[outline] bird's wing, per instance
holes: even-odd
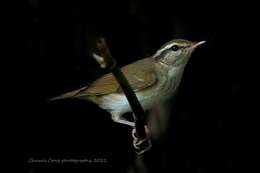
[[[130,64],[121,68],[122,71],[129,82],[134,91],[139,91],[155,84],[157,80],[153,65],[154,65],[151,59],[147,58],[135,62],[135,63]],[[113,93],[119,93],[123,92],[119,84],[115,78],[112,73],[109,73],[96,80],[85,89],[80,92],[77,93],[76,97],[79,97],[87,95],[101,95]]]

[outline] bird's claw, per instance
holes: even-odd
[[[150,134],[149,130],[147,126],[145,126],[145,130],[147,135],[144,139],[138,138],[136,135],[136,131],[135,127],[132,131],[132,135],[134,140],[133,141],[133,145],[136,150],[136,152],[139,156],[140,155],[147,151],[151,148],[152,144],[151,146],[150,135]]]

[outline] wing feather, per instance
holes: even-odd
[[[130,64],[121,68],[122,71],[132,87],[134,91],[139,91],[155,84],[157,80],[156,74],[154,70],[153,63],[150,58],[146,58],[135,62],[135,63]],[[113,93],[121,93],[122,91],[121,87],[120,86],[115,78],[112,73],[110,73],[105,75],[98,79],[88,86],[86,90],[82,90],[84,91],[78,93],[77,96],[78,97],[86,95],[101,95]]]

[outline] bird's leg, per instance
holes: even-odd
[[[119,123],[123,124],[128,125],[134,128],[135,125],[134,122],[131,122],[125,119],[120,112],[113,111],[115,112],[111,112],[112,117],[111,115],[112,120],[118,123]]]
[[[149,135],[150,137],[150,131],[147,125],[143,126],[145,127],[145,131],[148,137]],[[136,130],[135,127],[132,131],[132,137],[135,139],[137,139],[136,134]]]
[[[139,153],[139,155],[147,151],[151,148],[152,144],[151,146],[150,135],[151,135],[147,125],[145,125],[145,129],[147,136],[143,139],[138,138],[136,135],[136,131],[135,127],[132,131],[132,136],[134,140],[133,141],[133,145],[135,148],[138,155]]]
[[[151,147],[151,143],[149,139],[150,139],[150,132],[146,124],[145,126],[145,130],[147,135],[145,139],[141,139],[136,136],[135,122],[131,122],[125,119],[120,112],[114,111],[112,112],[111,113],[112,117],[111,115],[112,120],[118,123],[119,123],[131,126],[133,128],[132,133],[132,135],[134,139],[133,144],[137,151],[135,151],[139,154],[142,154],[143,152],[148,151]]]
[[[135,135],[136,131],[135,126],[133,130],[132,129],[132,134],[133,138],[137,139],[136,138],[136,133]],[[145,127],[145,130],[146,134],[150,134],[150,133],[149,129],[147,125],[143,126]],[[133,116],[134,118],[134,114],[133,112]]]

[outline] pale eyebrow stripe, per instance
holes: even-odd
[[[174,45],[175,45],[175,43],[171,43],[173,44],[170,44],[159,50],[158,50],[154,56],[155,57],[159,55],[164,51],[167,49],[168,49]]]

